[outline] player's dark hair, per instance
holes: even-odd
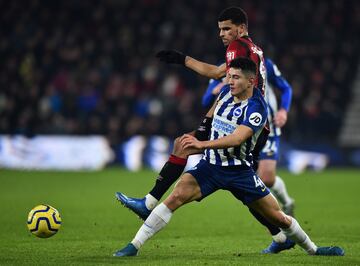
[[[217,21],[221,22],[227,20],[231,20],[232,23],[236,25],[245,24],[247,27],[248,25],[248,18],[246,12],[242,9],[238,7],[231,7],[224,9],[220,14]]]
[[[249,72],[255,75],[256,75],[257,69],[256,64],[251,60],[247,58],[243,57],[237,57],[230,62],[229,67],[235,68],[236,69],[240,69],[245,72]]]

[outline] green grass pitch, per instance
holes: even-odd
[[[265,229],[252,218],[245,207],[234,199],[230,193],[221,190],[200,203],[192,203],[178,210],[167,227],[145,244],[138,257],[126,258],[112,258],[113,252],[127,244],[133,237],[142,222],[117,202],[114,196],[114,191],[121,191],[132,196],[142,196],[152,187],[156,174],[146,170],[136,173],[130,173],[120,168],[110,168],[103,171],[89,173],[59,172],[40,172],[0,170],[0,265],[107,265],[111,264],[128,265],[360,265],[360,210],[359,203],[360,171],[353,169],[330,169],[321,173],[307,172],[301,175],[295,176],[285,171],[279,171],[286,182],[290,193],[296,200],[296,215],[301,225],[318,245],[338,245],[344,248],[346,253],[344,257],[315,257],[306,255],[299,247],[276,255],[263,255],[259,252],[268,245],[271,240]],[[57,235],[48,239],[39,239],[29,233],[26,226],[27,214],[35,206],[42,203],[50,204],[59,210],[63,223]]]

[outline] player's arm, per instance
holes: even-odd
[[[214,111],[216,107],[217,102],[218,101],[214,102],[212,106],[207,113],[205,117],[204,117],[197,130],[190,133],[191,134],[186,134],[182,136],[182,138],[186,135],[190,135],[201,141],[208,140],[210,134],[213,117]]]
[[[206,63],[195,59],[189,56],[186,56],[185,61],[185,66],[201,75],[206,77],[215,79],[219,79],[225,76],[226,76],[226,65],[224,62],[223,64],[219,66]]]
[[[266,59],[267,76],[268,78],[269,83],[273,85],[275,87],[280,90],[281,94],[281,105],[277,113],[276,113],[274,118],[274,122],[276,126],[280,127],[284,126],[287,120],[287,114],[290,108],[292,97],[292,88],[291,86],[281,74],[281,73],[277,67],[270,59]]]
[[[253,135],[253,130],[245,125],[241,125],[237,127],[233,133],[224,137],[215,140],[199,141],[194,137],[190,135],[184,135],[181,140],[182,145],[186,148],[190,148],[191,147],[201,149],[220,149],[233,147],[238,146],[249,138]]]
[[[162,50],[155,55],[161,61],[170,64],[178,64],[183,65],[191,69],[199,74],[209,78],[218,79],[223,78],[226,74],[226,67],[225,63],[219,66],[206,63],[195,59],[189,56],[187,56],[180,52],[175,50]]]
[[[190,135],[185,135],[181,140],[181,144],[185,147],[183,148],[192,147],[202,149],[219,149],[233,147],[238,146],[245,141],[250,137],[256,132],[260,130],[264,127],[267,117],[267,111],[266,104],[258,102],[249,107],[247,111],[247,115],[241,125],[236,128],[233,133],[221,138],[214,140],[200,141]]]

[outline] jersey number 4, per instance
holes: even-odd
[[[261,187],[261,190],[264,191],[265,191],[266,187],[262,180],[256,175],[253,175],[253,178],[255,183],[255,187]]]

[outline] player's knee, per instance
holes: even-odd
[[[168,200],[172,206],[176,207],[176,208],[182,205],[186,202],[187,198],[185,194],[184,194],[182,190],[178,189],[177,189],[173,191],[169,197]]]
[[[276,176],[274,171],[266,169],[259,169],[259,176],[267,187],[271,188],[274,185],[275,181],[275,176]]]
[[[177,156],[181,149],[180,138],[181,137],[178,137],[174,140],[173,145],[174,143],[173,147],[173,151],[172,153]]]

